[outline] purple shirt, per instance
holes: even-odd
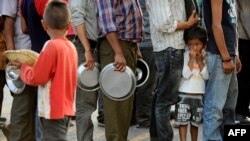
[[[98,7],[97,16],[99,32],[99,36],[102,37],[111,32],[118,32],[119,39],[134,42],[141,42],[143,34],[142,31],[142,15],[140,7],[137,0],[97,0]]]

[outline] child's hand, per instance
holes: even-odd
[[[11,65],[15,67],[16,68],[20,68],[22,64],[23,63],[21,63],[17,60],[13,60],[15,61],[11,61],[10,64]]]
[[[194,49],[190,49],[189,54],[191,60],[196,60],[197,53],[196,52]]]
[[[201,53],[197,53],[196,60],[197,58],[197,62],[199,65],[199,62],[203,62],[204,58],[203,54]]]

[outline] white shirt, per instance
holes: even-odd
[[[31,44],[30,40],[29,35],[24,34],[21,29],[21,22],[20,9],[19,0],[1,0],[0,9],[0,15],[3,15],[8,16],[15,19],[14,37],[15,47],[16,50],[21,49],[31,49]]]
[[[184,0],[146,0],[147,4],[147,9],[149,13],[150,23],[150,29],[154,52],[158,52],[163,50],[169,47],[172,47],[176,49],[184,49],[185,45],[185,43],[183,39],[183,35],[184,31],[182,30],[176,31],[178,21],[179,22],[187,21],[186,20],[186,16],[185,5]]]
[[[198,64],[195,63],[192,72],[190,69],[188,65],[189,59],[189,51],[186,51],[184,54],[184,64],[182,74],[182,78],[179,89],[179,92],[190,93],[204,94],[205,92],[205,80],[207,80],[209,76],[207,69],[207,67],[205,63],[201,72],[198,65]]]

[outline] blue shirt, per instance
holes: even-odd
[[[36,4],[34,3],[38,1],[30,0],[23,0],[21,5],[21,9],[22,13],[27,25],[30,37],[31,43],[31,50],[35,51],[39,53],[42,49],[45,42],[50,39],[50,38],[46,32],[43,28],[41,22],[42,18],[38,13],[35,5]]]

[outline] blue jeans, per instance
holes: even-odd
[[[96,110],[97,104],[98,92],[96,91],[88,92],[81,89],[77,86],[76,97],[76,126],[77,140],[80,141],[93,141],[93,134],[94,128],[93,123],[91,117],[92,113]],[[78,65],[79,65],[84,62],[85,62],[84,49],[84,48],[80,42],[80,40],[76,40],[78,41],[74,42],[75,45],[78,53]]]
[[[35,122],[35,129],[36,137],[36,141],[41,141],[42,139],[42,131],[41,127],[40,118],[38,116],[38,112],[36,109]]]
[[[152,109],[151,118],[150,133],[151,141],[172,141],[173,137],[173,133],[172,126],[170,122],[170,113],[171,105],[175,104],[177,102],[178,98],[178,89],[181,78],[183,65],[183,54],[184,50],[178,50],[170,47],[160,52],[154,52],[155,61],[157,70],[158,80],[155,93],[153,97]]]
[[[208,52],[207,55],[207,66],[209,74],[209,80],[207,81],[206,88],[206,93],[204,97],[204,101],[203,130],[203,141],[222,141],[223,139],[223,126],[227,124],[234,124],[235,120],[235,109],[237,100],[238,92],[238,87],[236,75],[236,72],[231,73],[226,75],[223,71],[222,61],[220,55],[216,54],[212,54]]]

